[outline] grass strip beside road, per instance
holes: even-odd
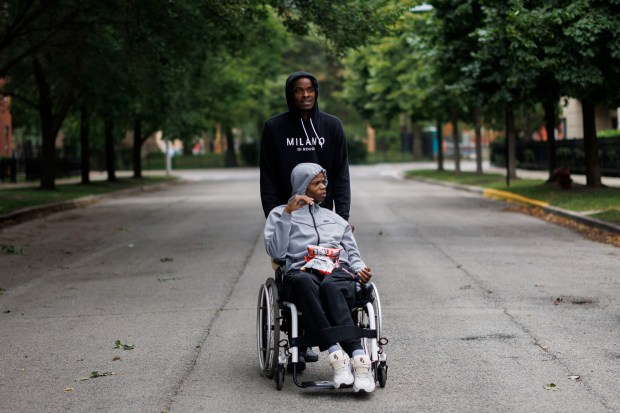
[[[607,187],[597,188],[589,188],[583,185],[573,183],[571,190],[564,190],[554,184],[546,184],[544,180],[528,179],[517,179],[511,181],[511,185],[507,187],[505,176],[500,174],[489,174],[477,175],[473,172],[463,172],[458,176],[452,171],[422,170],[407,171],[406,176],[442,181],[457,184],[475,186],[493,190],[505,191],[510,193],[574,212],[590,212],[588,216],[620,225],[620,189]]]
[[[9,214],[22,209],[73,200],[94,195],[99,195],[126,189],[146,186],[168,182],[176,180],[178,178],[165,176],[149,176],[141,179],[127,178],[118,178],[116,182],[100,181],[93,181],[88,185],[83,185],[74,183],[70,184],[57,184],[55,190],[43,190],[37,187],[4,188],[0,189],[0,215]]]

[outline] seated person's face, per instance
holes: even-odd
[[[315,202],[320,203],[325,199],[326,195],[326,182],[324,174],[322,172],[315,176],[308,186],[306,192],[306,196],[311,197]]]

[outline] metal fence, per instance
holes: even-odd
[[[533,142],[516,142],[516,163],[518,168],[534,170],[548,170],[548,151],[547,142]],[[567,167],[572,173],[585,174],[583,139],[572,139],[556,141],[556,152],[558,167]],[[620,137],[615,138],[606,138],[598,139],[599,154],[601,175],[606,176],[620,176]],[[505,142],[495,142],[491,144],[490,159],[492,165],[505,167]]]

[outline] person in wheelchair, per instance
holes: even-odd
[[[325,197],[328,182],[326,172],[320,165],[312,163],[297,164],[291,173],[292,195],[287,204],[274,208],[268,216],[264,232],[266,252],[274,259],[285,261],[284,284],[291,292],[293,300],[301,311],[306,331],[310,333],[337,326],[354,326],[351,311],[355,298],[355,283],[367,283],[372,278],[372,272],[362,260],[350,224],[332,211],[318,206]],[[331,344],[319,350],[328,350],[330,364],[334,372],[334,388],[352,385],[355,392],[372,392],[375,388],[375,380],[372,373],[370,360],[359,338]]]

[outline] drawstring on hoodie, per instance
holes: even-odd
[[[320,138],[313,124],[312,119],[313,118],[309,118],[309,119],[312,129],[314,132],[317,139],[321,139]],[[305,134],[307,139],[310,139],[304,124],[302,118],[300,118],[300,121]]]
[[[308,205],[308,209],[312,217],[314,228],[318,238],[317,245],[320,245],[320,235],[317,227],[316,222],[314,215],[312,211],[312,205]]]

